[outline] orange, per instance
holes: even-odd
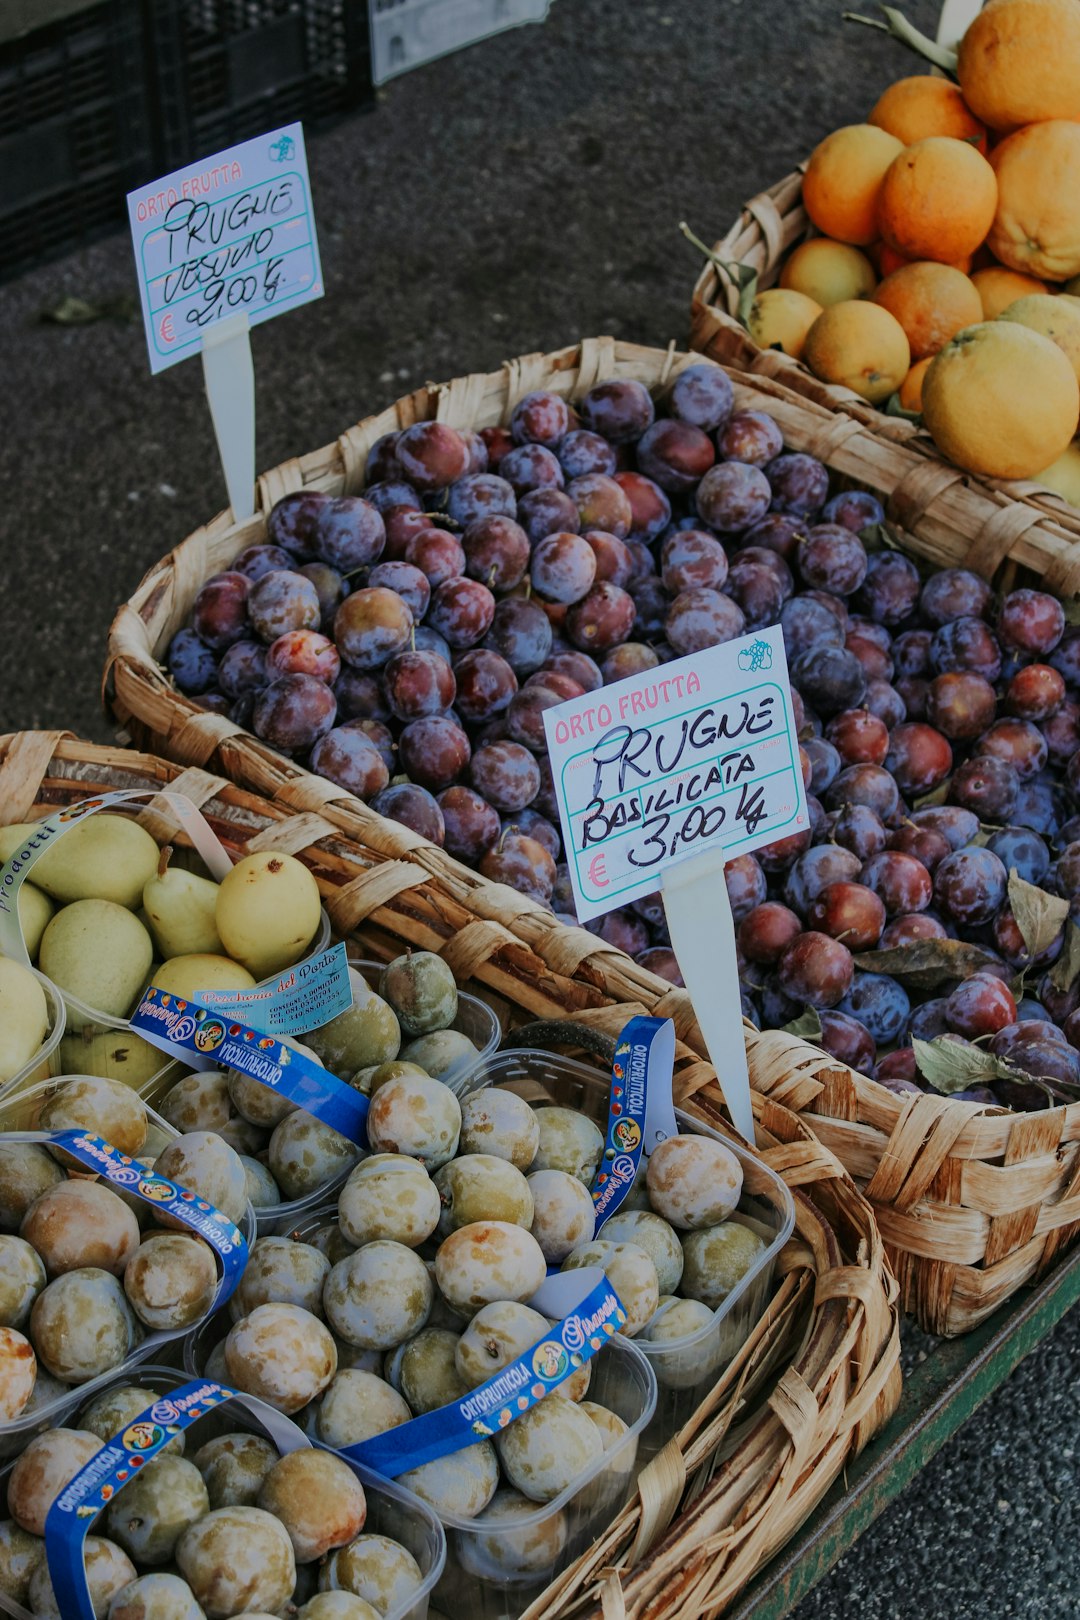
[[[854,300],[836,304],[825,310],[809,329],[802,358],[813,373],[825,382],[846,386],[872,403],[881,403],[899,388],[910,367],[910,348],[903,329],[895,317],[875,303],[865,300]]]
[[[895,271],[882,281],[873,294],[874,301],[894,315],[907,335],[913,359],[918,360],[936,353],[956,332],[983,319],[981,301],[977,290],[967,276],[949,266],[928,261],[917,261]]]
[[[812,153],[803,182],[803,202],[810,219],[824,235],[859,247],[873,242],[878,234],[876,216],[878,192],[888,166],[904,148],[899,139],[869,124],[844,126],[826,137]]]
[[[923,381],[922,404],[923,421],[940,451],[968,472],[1000,478],[1028,478],[1062,455],[1075,433],[1080,412],[1080,390],[1075,373],[1062,351],[1048,338],[1015,322],[997,320],[972,326],[956,335],[933,359]]]
[[[877,282],[874,269],[867,256],[851,245],[820,237],[808,240],[796,247],[785,262],[779,280],[780,286],[804,293],[823,308],[838,302],[869,296]]]
[[[1009,131],[1032,122],[1057,119],[1080,120],[1080,7],[1075,0],[991,0],[968,28],[959,46],[957,73],[965,102],[976,116],[996,131]]]
[[[1028,294],[1043,293],[1047,291],[1046,284],[1038,279],[1003,267],[994,266],[980,269],[972,273],[971,280],[978,290],[982,304],[984,320],[994,319],[1011,303]]]
[[[932,362],[933,356],[926,356],[911,367],[899,390],[899,403],[906,410],[918,413],[922,411],[922,388],[926,372]]]
[[[1038,294],[1022,297],[1004,310],[998,318],[1002,320],[1014,321],[1046,336],[1062,350],[1080,379],[1080,302],[1068,297],[1055,297],[1048,294]]]
[[[995,150],[990,160],[997,176],[998,204],[987,244],[999,260],[1010,268],[1051,280],[1064,280],[1080,272],[1080,124],[1066,121],[1035,122],[1009,136]]]
[[[794,290],[777,288],[761,292],[754,298],[747,321],[749,334],[761,348],[778,348],[793,358],[801,357],[807,332],[822,310],[822,306],[805,294]]]
[[[987,149],[987,133],[985,127],[970,111],[959,88],[947,79],[927,74],[903,78],[892,84],[881,96],[869,116],[868,122],[889,132],[908,145],[933,136],[947,136],[970,141],[983,153]]]
[[[927,262],[909,258],[897,252],[887,244],[883,242],[877,245],[877,259],[880,273],[883,278],[891,274],[896,270],[915,262]],[[966,255],[953,263],[952,267],[965,274],[970,272],[973,260],[973,255]]]
[[[994,221],[998,187],[990,164],[971,144],[949,137],[932,137],[905,148],[888,168],[878,197],[878,220],[882,237],[891,248],[911,259],[930,259],[951,264],[979,248]]]

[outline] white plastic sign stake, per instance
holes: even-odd
[[[747,1140],[754,1140],[732,919],[724,875],[725,859],[805,830],[809,825],[782,633],[774,627],[656,668],[547,710],[544,722],[577,916],[584,922],[662,889],[673,946],[734,1121]]]
[[[247,313],[239,312],[210,329],[202,339],[202,359],[205,385],[231,508],[236,521],[250,516],[254,510],[255,462],[255,414],[254,371]]]
[[[208,397],[234,517],[239,520],[254,511],[255,459],[254,381],[249,336],[250,327],[324,295],[302,127],[298,122],[242,143],[128,193],[128,207],[151,370],[155,374],[201,351]]]

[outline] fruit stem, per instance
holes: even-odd
[[[956,74],[958,55],[956,50],[939,44],[920,31],[896,8],[882,4],[881,9],[886,19],[885,23],[856,13],[845,12],[842,19],[883,31],[954,78]]]
[[[757,283],[757,271],[747,265],[723,260],[702,241],[683,220],[678,227],[688,241],[703,254],[726,279],[735,286],[739,294],[737,318],[745,327],[748,322],[750,308],[756,295]]]
[[[157,869],[157,876],[160,878],[164,876],[168,867],[173,850],[172,845],[166,844],[160,851]]]

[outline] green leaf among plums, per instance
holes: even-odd
[[[930,1042],[913,1037],[912,1044],[918,1070],[937,1092],[947,1096],[980,1085],[985,1085],[999,1079],[1013,1079],[1023,1082],[1030,1082],[1031,1077],[985,1050],[944,1036]]]
[[[794,1036],[810,1040],[819,1040],[822,1034],[822,1026],[818,1012],[814,1007],[807,1005],[798,1017],[783,1027],[783,1031]]]
[[[1064,992],[1071,988],[1080,973],[1080,928],[1071,920],[1067,926],[1064,946],[1061,954],[1050,971],[1049,977],[1056,990]]]

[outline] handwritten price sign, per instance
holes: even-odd
[[[663,869],[711,848],[746,853],[806,827],[808,822],[782,635],[776,628],[681,659],[547,710],[544,721],[578,916],[583,922],[657,890]]]
[[[238,145],[128,194],[128,206],[152,373],[157,373],[198,351],[205,334],[222,318],[244,312],[253,325],[323,295],[323,285],[301,124],[293,124]]]

